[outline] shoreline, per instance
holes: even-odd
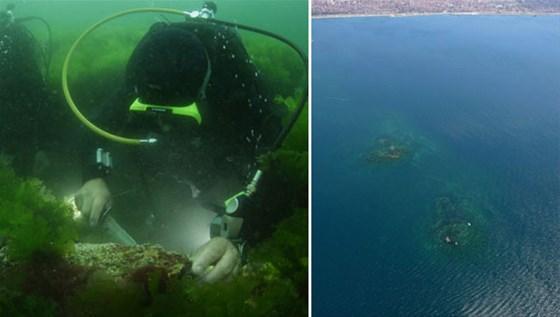
[[[389,13],[378,13],[356,14],[351,13],[347,14],[334,14],[316,15],[312,15],[311,19],[331,19],[350,18],[373,17],[383,17],[400,18],[424,16],[535,16],[560,16],[560,12],[487,12],[426,12],[422,13],[397,13],[393,14]]]

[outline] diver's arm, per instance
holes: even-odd
[[[110,150],[113,146],[110,141],[101,137],[82,126],[83,139],[84,141],[81,149],[82,171],[82,178],[83,184],[76,195],[76,202],[79,209],[89,218],[89,222],[92,226],[96,225],[105,212],[109,210],[112,202],[110,190],[107,184],[107,179],[111,171],[112,165]],[[123,88],[118,91],[109,101],[104,104],[99,113],[92,121],[99,126],[112,132],[119,132],[124,125],[128,111],[128,105],[134,97],[130,89]]]
[[[81,130],[82,134],[81,158],[82,164],[82,179],[83,183],[94,178],[104,178],[109,175],[110,170],[106,164],[101,164],[99,156],[109,152],[115,146],[114,142],[102,137],[83,126]],[[125,86],[120,89],[106,102],[101,105],[98,112],[89,119],[100,128],[115,133],[120,133],[125,125],[128,114],[128,108],[135,98],[131,88]],[[99,148],[103,150],[100,154]]]

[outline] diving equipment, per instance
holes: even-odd
[[[138,97],[129,108],[129,111],[140,112],[145,112],[147,111],[159,113],[166,113],[174,115],[192,117],[200,125],[202,122],[202,118],[196,101],[189,105],[180,106],[176,105],[170,106],[146,104],[141,101]],[[207,69],[202,83],[197,94],[197,101],[202,101],[206,99],[206,91],[212,72],[212,68],[210,58],[205,50],[205,54],[207,62]]]
[[[99,177],[104,177],[110,174],[111,171],[113,166],[112,159],[110,152],[106,151],[102,148],[98,148],[96,151],[96,156],[95,167],[96,171],[100,174]]]
[[[217,7],[215,3],[211,1],[206,1],[203,5],[202,9],[199,11],[193,11],[190,13],[190,17],[193,18],[199,18],[210,19],[208,18],[214,19],[217,12]]]
[[[129,111],[138,112],[144,112],[165,113],[180,116],[192,117],[199,125],[203,122],[200,114],[196,102],[186,106],[164,106],[144,104],[137,98],[129,108]]]
[[[307,59],[304,53],[293,43],[287,39],[274,33],[253,27],[237,23],[224,21],[211,18],[204,18],[200,17],[192,18],[190,12],[173,9],[157,8],[142,8],[127,10],[110,16],[96,23],[79,36],[70,48],[63,63],[62,76],[62,82],[63,92],[68,105],[74,114],[84,125],[95,133],[105,138],[107,138],[115,142],[135,145],[156,143],[157,139],[153,138],[135,139],[116,135],[100,128],[87,119],[80,111],[73,99],[68,84],[68,70],[70,61],[75,50],[83,40],[85,38],[101,26],[113,20],[127,15],[139,13],[163,13],[179,15],[187,19],[207,21],[218,24],[261,34],[275,39],[284,43],[293,49],[301,59],[306,73],[305,77],[307,80]],[[271,150],[279,148],[301,113],[307,100],[308,86],[306,81],[304,87],[304,91],[297,107],[287,124],[279,134],[274,143]]]
[[[244,212],[252,195],[256,192],[258,183],[262,176],[262,171],[258,169],[250,183],[246,186],[244,190],[234,195],[226,200],[223,208],[210,208],[218,214],[213,220],[210,226],[210,236],[215,237],[219,236],[230,239],[239,239],[239,235],[241,231],[241,227],[243,223]]]
[[[48,35],[48,40],[44,47],[40,50],[44,64],[44,78],[48,79],[50,70],[50,66],[52,58],[52,34],[50,26],[48,22],[44,19],[40,17],[34,16],[30,16],[26,17],[16,18],[14,13],[15,7],[14,3],[9,3],[4,11],[0,11],[0,30],[3,28],[8,28],[12,25],[18,23],[22,23],[30,21],[38,21],[44,25]],[[30,31],[26,30],[30,37],[37,41],[33,35]]]
[[[229,215],[233,215],[240,216],[239,210],[242,210],[242,206],[246,205],[247,200],[256,192],[258,183],[262,175],[262,171],[258,169],[251,181],[246,187],[244,191],[238,193],[229,198],[224,202],[225,208],[225,213]]]

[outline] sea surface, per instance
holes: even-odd
[[[560,16],[427,16],[400,18],[378,17],[313,20],[312,205],[313,209],[312,300],[314,316],[558,316],[560,312]],[[448,245],[433,231],[437,223],[436,200],[442,196],[468,202],[466,214],[477,242],[459,240],[459,246]],[[377,162],[368,159],[379,146],[380,138],[390,138],[407,147],[407,154],[393,162]]]

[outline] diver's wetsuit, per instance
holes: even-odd
[[[13,157],[12,165],[18,174],[29,175],[33,167],[33,158],[38,149],[47,145],[49,123],[47,102],[48,96],[43,78],[38,62],[38,45],[30,32],[20,23],[14,22],[0,25],[0,153]]]
[[[137,97],[135,90],[130,84],[132,76],[129,71],[140,58],[136,51],[132,54],[127,67],[127,82],[117,95],[104,107],[99,119],[94,121],[102,127],[110,131],[117,131],[122,135],[144,138],[150,135],[158,138],[158,142],[153,145],[109,147],[113,153],[125,149],[130,156],[127,162],[136,162],[149,187],[184,188],[184,182],[191,182],[204,192],[208,188],[224,178],[235,178],[244,184],[255,170],[257,155],[263,153],[267,146],[271,146],[282,127],[279,106],[273,104],[270,96],[267,92],[262,78],[245,49],[238,34],[231,28],[204,21],[191,21],[171,24],[159,23],[153,26],[138,45],[138,47],[157,30],[164,28],[179,28],[195,34],[204,46],[211,63],[212,72],[206,91],[206,100],[198,104],[202,122],[199,127],[192,118],[166,114],[146,113],[131,113],[129,107]],[[92,168],[85,168],[84,181],[98,176]],[[87,149],[87,155],[91,161],[95,147],[91,143]],[[122,168],[122,160],[115,156],[115,172]],[[173,49],[174,43],[170,43],[161,50]],[[99,138],[96,145],[107,148],[109,144],[101,144]],[[251,230],[245,227],[243,231],[250,235]],[[181,195],[191,195],[188,191]]]

